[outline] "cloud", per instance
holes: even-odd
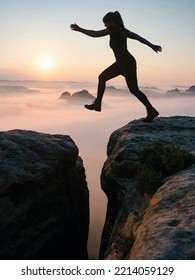
[[[80,155],[83,159],[86,170],[88,185],[90,193],[91,225],[89,247],[90,254],[97,256],[98,252],[101,232],[105,217],[106,199],[100,185],[100,177],[101,169],[106,158],[106,149],[110,134],[115,130],[123,126],[132,120],[145,117],[146,113],[145,109],[141,103],[130,93],[124,95],[119,89],[109,94],[105,92],[101,113],[92,111],[86,110],[81,103],[75,104],[71,104],[64,100],[59,100],[61,93],[67,90],[74,93],[79,84],[74,83],[74,88],[70,88],[70,83],[56,83],[56,88],[54,82],[29,82],[22,82],[6,84],[7,85],[26,87],[29,89],[34,88],[38,89],[40,93],[34,94],[35,93],[22,94],[13,92],[9,95],[1,94],[0,113],[1,117],[0,130],[8,130],[17,128],[34,130],[47,133],[56,134],[69,134],[78,146]],[[186,115],[195,116],[194,107],[194,97],[188,97],[167,99],[166,95],[158,94],[157,91],[155,95],[151,94],[149,98],[152,103],[158,110],[161,116],[182,115]],[[91,87],[90,92],[96,89]],[[99,203],[101,203],[101,209],[99,209]],[[83,83],[81,89],[83,89]]]
[[[8,94],[10,93],[15,95],[19,93],[19,94],[24,93],[39,93],[39,91],[34,89],[30,89],[30,88],[24,86],[20,86],[6,85],[0,85],[0,94]]]

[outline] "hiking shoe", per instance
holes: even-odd
[[[97,102],[97,100],[95,100],[92,104],[88,105],[85,105],[85,108],[89,110],[94,110],[100,112],[101,110],[101,103]]]
[[[147,111],[147,115],[145,119],[143,119],[143,122],[152,122],[154,118],[158,116],[159,114],[159,112],[154,108],[149,109]]]

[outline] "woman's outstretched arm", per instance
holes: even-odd
[[[131,39],[137,40],[142,43],[150,47],[156,52],[157,52],[157,53],[162,51],[162,50],[161,46],[157,45],[155,45],[149,42],[149,41],[135,33],[128,30],[127,31],[127,37]]]
[[[109,30],[107,28],[102,30],[94,31],[96,30],[89,30],[82,28],[76,24],[71,24],[70,26],[71,30],[77,31],[82,33],[88,36],[93,37],[100,37],[105,36],[109,34]]]

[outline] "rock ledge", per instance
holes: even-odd
[[[157,140],[162,140],[177,144],[191,153],[195,155],[195,117],[174,116],[169,118],[163,117],[158,118],[151,123],[143,123],[142,120],[136,120],[113,132],[110,138],[107,151],[108,157],[102,170],[101,179],[102,188],[108,198],[108,204],[106,220],[103,232],[100,253],[100,259],[175,259],[195,259],[195,164],[181,171],[166,179],[165,183],[159,188],[153,197],[146,197],[137,191],[131,178],[119,176],[113,171],[113,165],[123,163],[125,168],[125,161],[134,163],[137,159],[138,151],[146,144],[152,143]]]
[[[89,221],[89,201],[87,185],[85,178],[85,172],[81,158],[78,155],[78,149],[73,141],[69,136],[61,135],[53,135],[23,130],[11,130],[13,131],[0,132],[0,221],[0,259],[87,259],[87,244]]]

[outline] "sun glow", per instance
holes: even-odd
[[[39,67],[43,70],[50,70],[52,67],[53,63],[51,58],[47,57],[42,57],[41,59],[40,57],[39,63]]]

